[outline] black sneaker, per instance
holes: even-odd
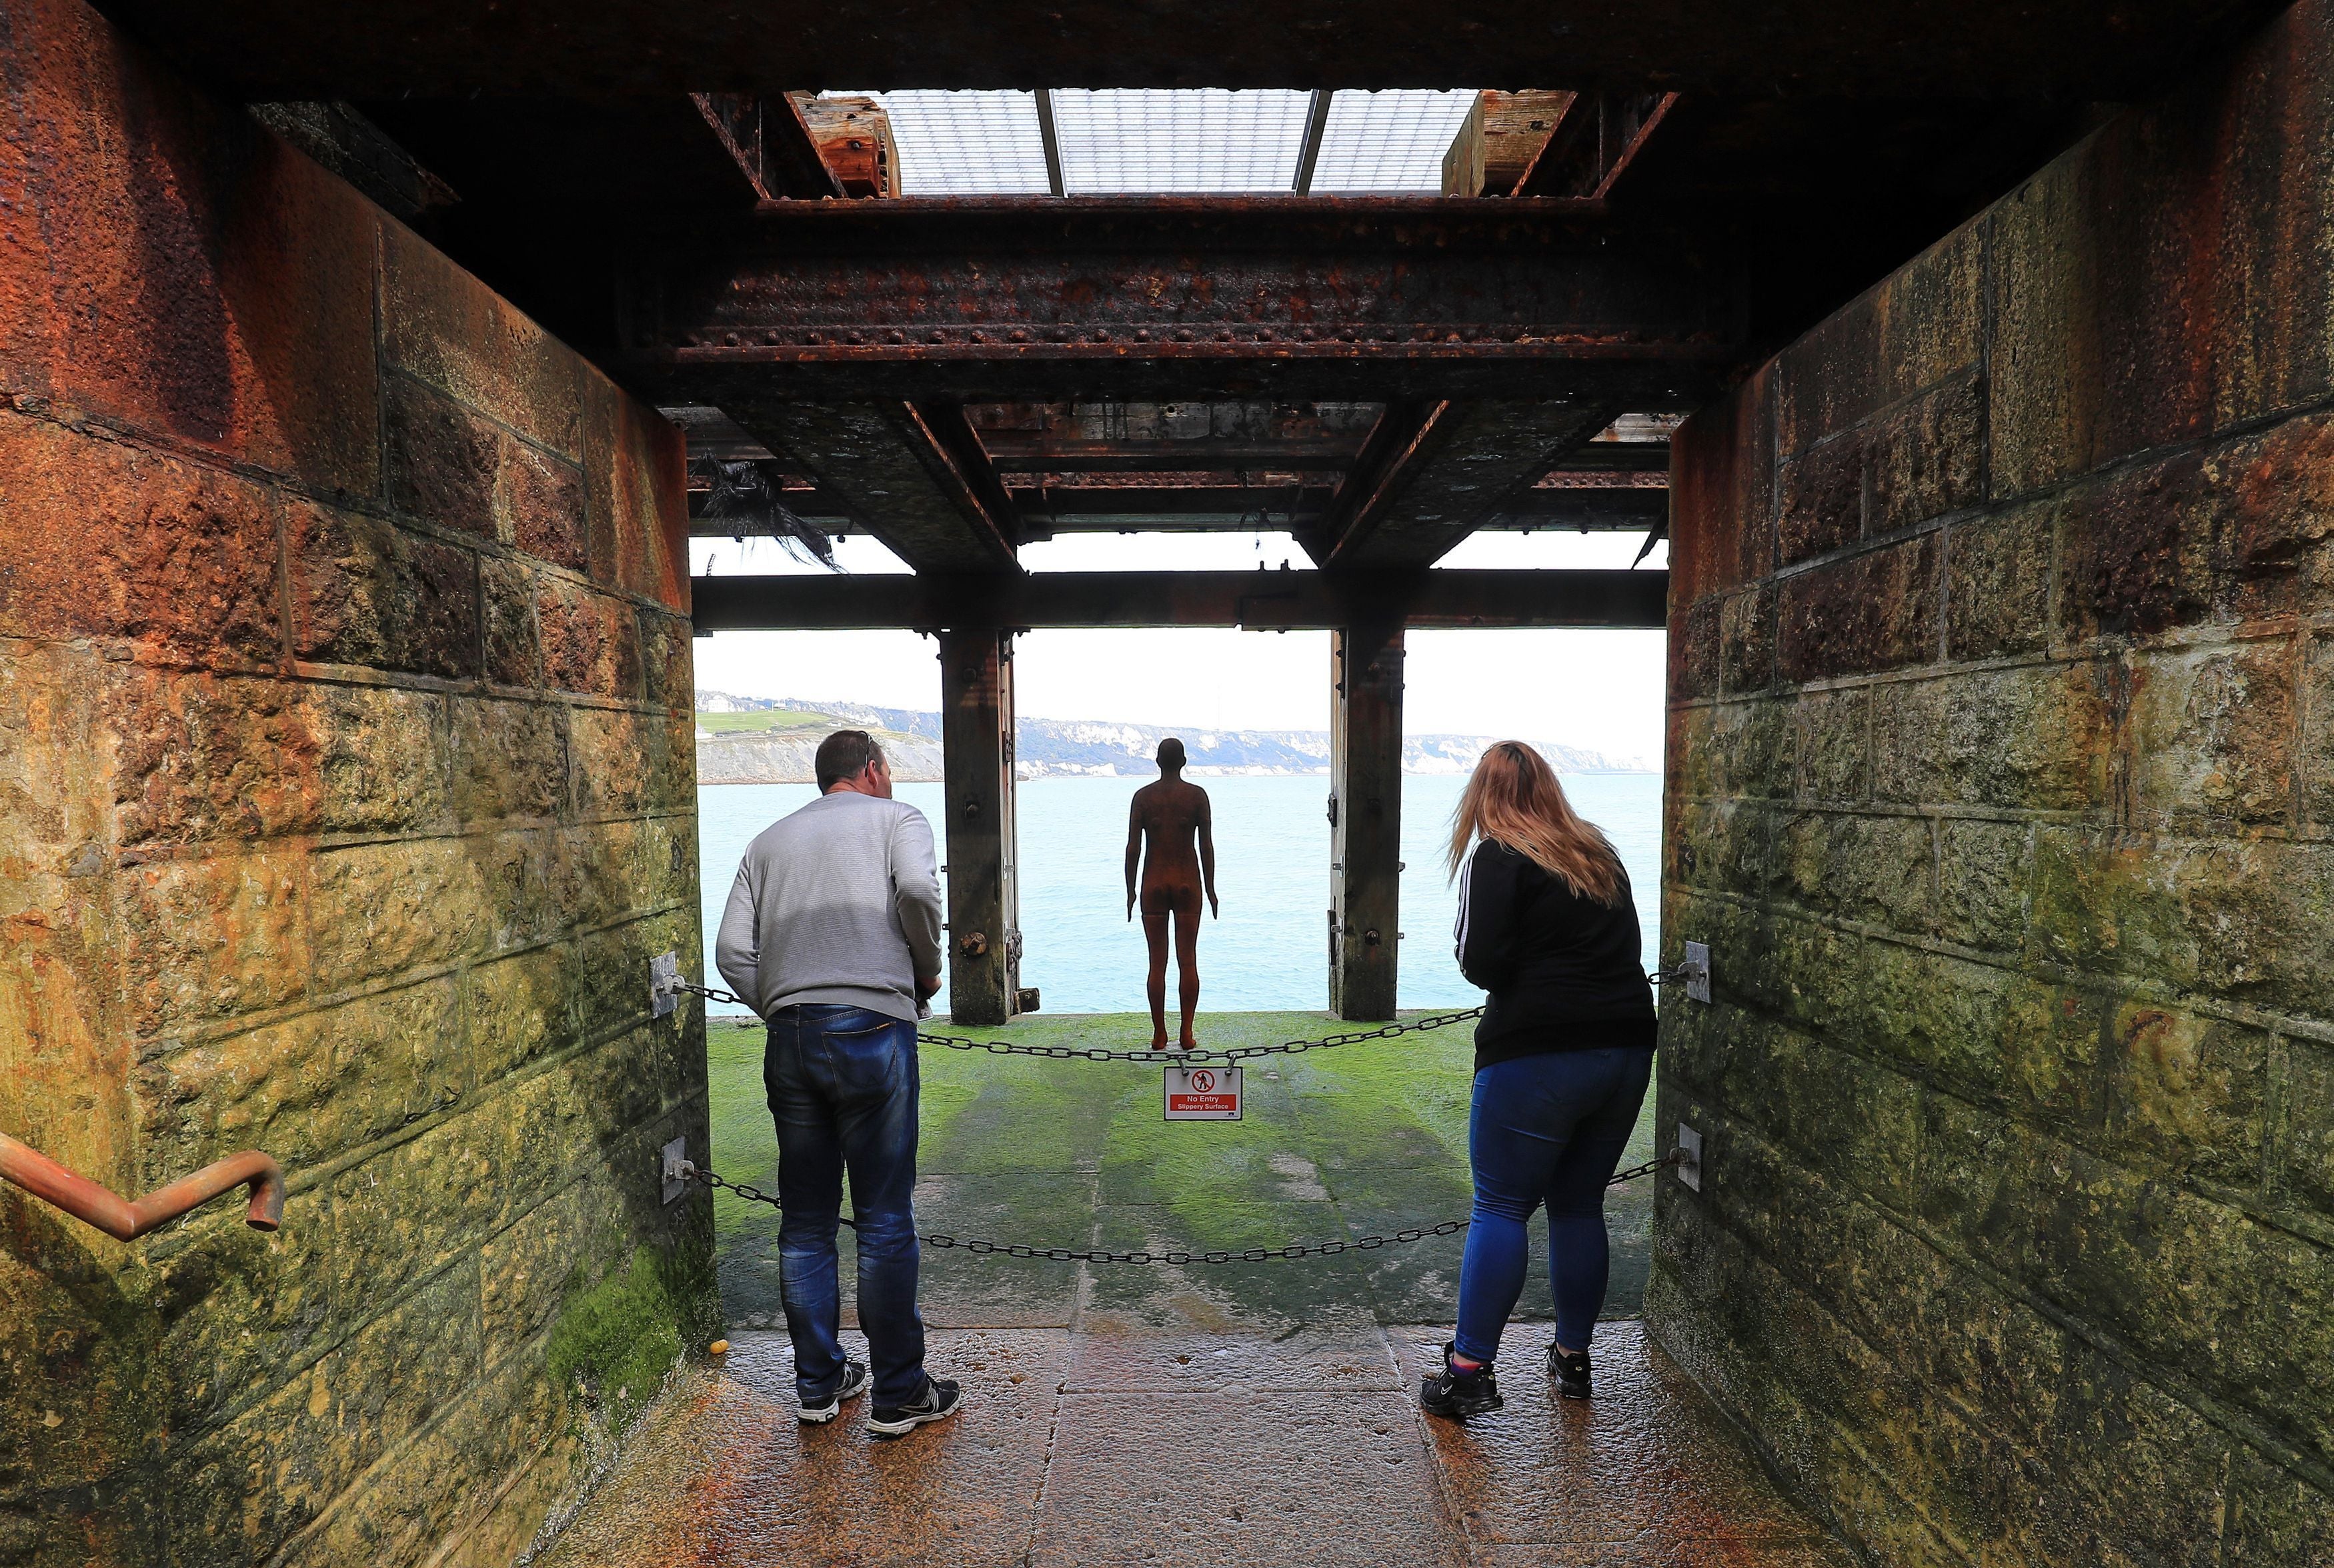
[[[1430,1414],[1457,1419],[1502,1409],[1504,1401],[1497,1389],[1492,1367],[1488,1363],[1472,1371],[1462,1371],[1452,1365],[1452,1343],[1447,1342],[1443,1348],[1443,1368],[1440,1375],[1423,1380],[1420,1397],[1421,1409]]]
[[[876,1438],[888,1439],[902,1436],[920,1424],[940,1420],[957,1412],[963,1403],[959,1384],[952,1380],[927,1376],[925,1390],[917,1400],[899,1406],[873,1405],[870,1411],[865,1429]]]
[[[1590,1397],[1590,1358],[1586,1351],[1562,1354],[1552,1342],[1547,1352],[1548,1371],[1556,1381],[1557,1390],[1560,1397],[1585,1400]]]
[[[871,1380],[868,1369],[861,1363],[846,1360],[840,1387],[822,1404],[798,1406],[798,1420],[805,1424],[825,1424],[834,1420],[839,1414],[842,1403],[858,1396],[867,1389]]]

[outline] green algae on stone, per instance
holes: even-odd
[[[686,1349],[718,1330],[718,1314],[709,1314],[711,1283],[700,1260],[691,1252],[668,1254],[644,1246],[636,1250],[627,1269],[588,1285],[580,1268],[569,1279],[565,1302],[546,1342],[546,1366],[555,1386],[579,1391],[588,1410],[603,1419],[619,1437],[654,1399]]]

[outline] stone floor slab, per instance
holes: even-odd
[[[1307,1564],[1310,1568],[1463,1563],[1463,1544],[1446,1521],[1410,1400],[1399,1394],[1067,1394],[1063,1397],[1051,1471],[1031,1559],[1033,1568],[1097,1568],[1115,1564]]]
[[[1385,1333],[1373,1323],[1300,1326],[1270,1339],[1239,1334],[1182,1335],[1155,1332],[1117,1333],[1084,1332],[1075,1336],[1064,1387],[1066,1393],[1345,1391],[1398,1391],[1405,1385]]]
[[[863,1432],[863,1404],[849,1406],[841,1420],[811,1428],[796,1420],[791,1348],[783,1335],[739,1334],[721,1368],[695,1380],[653,1418],[600,1493],[537,1563],[543,1568],[875,1568],[883,1564],[1014,1565],[1024,1562],[1046,1475],[1066,1336],[1059,1331],[979,1330],[931,1335],[931,1364],[964,1383],[968,1403],[961,1416],[895,1442],[873,1442]]]

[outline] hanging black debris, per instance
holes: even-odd
[[[781,465],[765,460],[700,457],[691,460],[693,515],[738,536],[773,537],[795,558],[841,572],[829,534],[794,513],[780,498]]]

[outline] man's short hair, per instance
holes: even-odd
[[[871,763],[884,759],[881,746],[864,730],[844,729],[829,734],[819,745],[815,758],[815,776],[821,794],[830,792],[836,784],[857,777]]]
[[[1186,764],[1186,755],[1183,744],[1178,737],[1165,737],[1160,744],[1156,755],[1156,762],[1162,767],[1182,768]]]

